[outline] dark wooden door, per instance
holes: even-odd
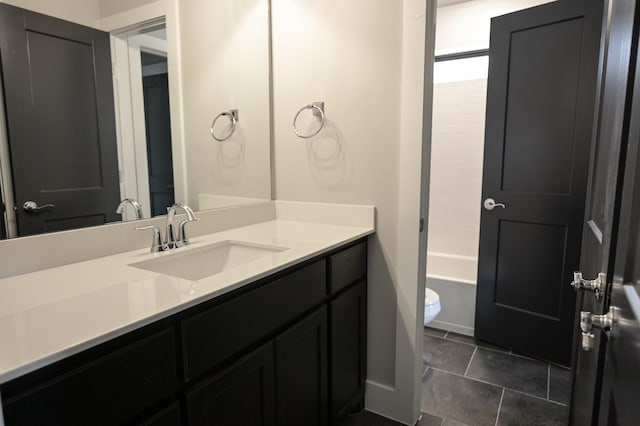
[[[487,205],[482,209],[475,328],[475,337],[565,365],[570,363],[575,294],[567,285],[579,264],[582,228],[587,182],[603,5],[602,0],[568,1],[547,4],[492,19],[491,30],[483,184],[483,200],[493,199],[505,207]]]
[[[634,68],[631,58],[634,35],[634,17],[637,12],[634,0],[617,0],[609,3],[602,40],[603,45],[600,69],[597,111],[595,118],[593,151],[590,167],[588,198],[586,205],[580,264],[580,269],[585,279],[595,279],[601,272],[607,276],[606,283],[611,281],[617,222],[620,194],[619,180],[621,171],[620,164],[624,154],[624,143],[630,108],[629,96],[632,92],[633,77],[629,72]],[[607,307],[607,293],[598,299],[593,292],[580,291],[577,299],[573,329],[574,341],[572,368],[572,396],[570,406],[569,423],[573,425],[594,425],[598,417],[603,360],[606,341],[600,333],[594,333],[593,350],[585,352],[581,347],[582,334],[579,325],[581,310],[603,315]]]
[[[268,343],[211,379],[204,381],[186,395],[188,424],[195,426],[275,426],[276,422],[275,398],[274,351],[273,343]]]
[[[594,330],[594,334],[601,334],[604,348],[602,353],[603,365],[599,395],[599,426],[637,425],[640,418],[640,406],[637,399],[640,394],[640,308],[640,214],[640,82],[640,70],[637,70],[633,100],[631,122],[626,155],[619,221],[617,228],[613,281],[608,306],[604,313],[611,315],[613,322],[610,330],[600,331]]]
[[[146,134],[147,140],[147,153],[151,210],[152,216],[165,215],[167,207],[174,204],[174,187],[171,137],[168,73],[143,77]]]
[[[300,425],[315,426],[323,426],[328,424],[328,382],[327,309],[323,307],[277,337],[275,342],[276,364],[276,377],[277,425],[282,426],[296,426]]]
[[[120,219],[115,213],[119,200],[119,189],[109,34],[97,30],[3,4],[0,4],[0,51],[14,191],[19,236],[97,225]],[[41,206],[49,204],[55,206],[36,213],[28,213],[22,207],[26,201],[32,201]]]

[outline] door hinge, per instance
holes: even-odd
[[[420,218],[419,223],[419,231],[420,233],[424,231],[424,218]]]

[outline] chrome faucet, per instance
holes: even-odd
[[[169,249],[189,245],[189,240],[186,234],[186,227],[187,223],[199,220],[199,219],[190,207],[185,204],[180,203],[176,203],[167,208],[166,237],[166,242],[169,248]],[[177,235],[176,234],[175,226],[173,222],[176,209],[182,209],[186,215],[186,219],[180,223]]]
[[[160,252],[188,245],[189,241],[186,235],[186,225],[190,222],[200,220],[191,208],[185,204],[180,203],[176,203],[167,208],[166,229],[166,239],[163,238],[160,229],[154,225],[134,228],[139,231],[146,230],[153,230],[153,238],[151,248],[151,252]],[[186,219],[181,222],[179,226],[177,236],[175,231],[174,218],[177,209],[182,209],[186,215]]]
[[[125,207],[127,204],[132,206],[134,208],[136,215],[136,219],[142,219],[143,217],[141,205],[134,199],[132,198],[126,198],[121,201],[116,210],[115,213],[122,215],[123,215],[125,211]]]

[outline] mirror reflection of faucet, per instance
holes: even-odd
[[[186,225],[190,222],[200,220],[194,212],[188,205],[180,203],[176,203],[167,208],[166,229],[166,240],[162,235],[160,229],[154,225],[134,228],[139,231],[151,229],[154,233],[151,248],[151,252],[160,252],[189,245],[189,240],[186,234]],[[186,219],[180,223],[176,234],[175,226],[173,222],[176,213],[176,209],[182,209],[186,215]]]
[[[126,205],[131,205],[134,210],[136,215],[136,219],[143,219],[142,209],[141,205],[133,198],[124,198],[120,203],[117,208],[115,212],[118,214],[122,215],[125,213],[125,209]]]

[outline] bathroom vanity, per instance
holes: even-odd
[[[335,425],[339,419],[363,404],[366,369],[366,237],[373,229],[280,221],[276,220],[195,238],[191,247],[181,248],[183,254],[226,241],[253,241],[285,248],[254,261],[196,281],[192,281],[135,267],[134,262],[176,255],[170,252],[153,254],[140,250],[0,280],[0,295],[7,286],[17,286],[49,278],[50,285],[67,280],[55,297],[50,294],[50,305],[16,306],[1,302],[0,332],[5,346],[0,364],[0,390],[5,425],[45,424],[246,425]],[[76,285],[91,274],[95,275],[94,284]]]

